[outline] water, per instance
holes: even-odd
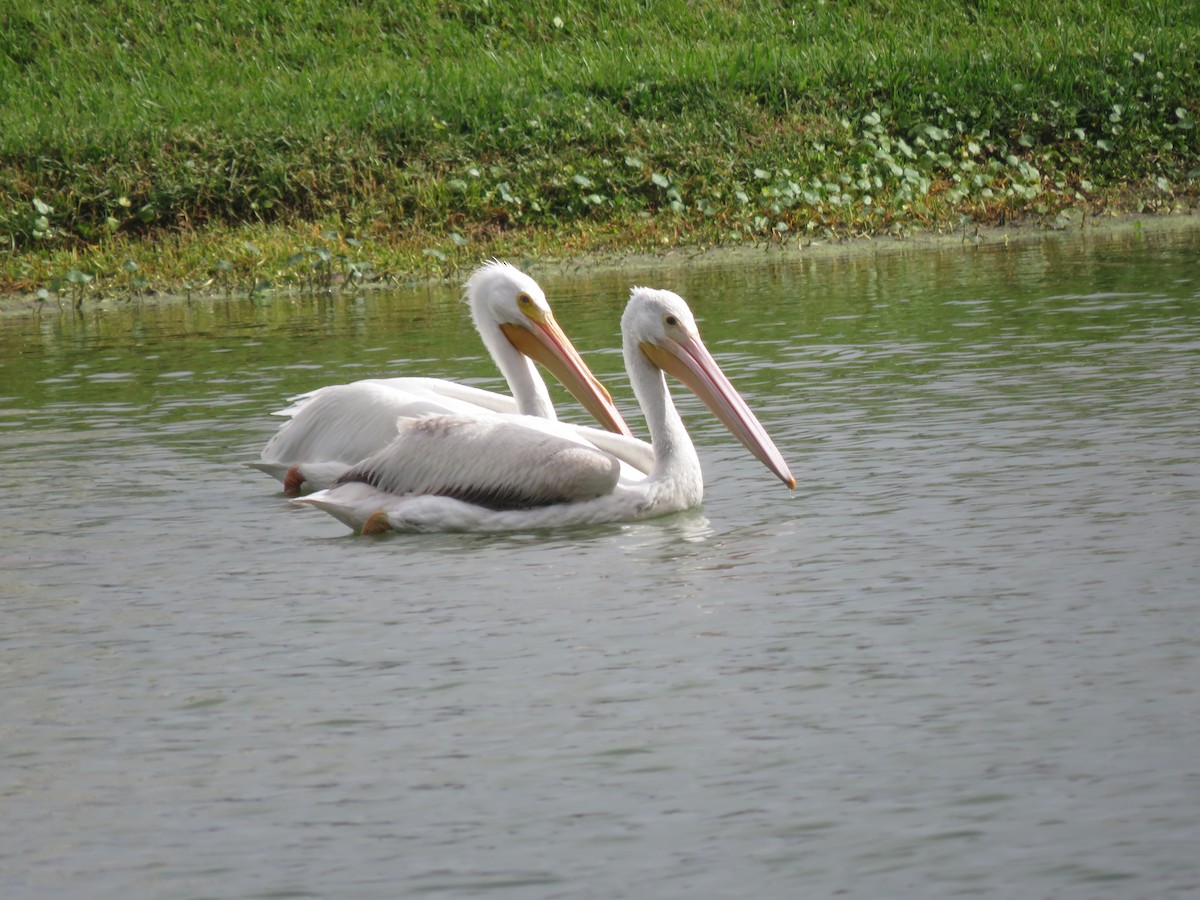
[[[630,282],[675,288],[692,300],[710,347],[772,433],[801,483],[791,496],[694,401],[680,402],[700,446],[708,487],[703,509],[641,524],[527,534],[355,537],[319,511],[289,507],[266,476],[240,467],[272,433],[283,398],[323,383],[415,371],[499,387],[453,290],[426,288],[385,296],[134,306],[0,319],[0,804],[0,869],[6,898],[495,896],[500,897],[1184,897],[1200,893],[1200,463],[1200,229],[1056,237],[1034,243],[659,266],[541,278],[565,328],[618,398],[626,398],[615,326]]]

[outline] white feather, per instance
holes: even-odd
[[[487,420],[474,417],[435,415],[400,422],[398,435],[388,446],[353,466],[339,480],[339,484],[363,481],[390,495],[428,494],[455,497],[490,509],[524,509],[593,499],[613,490],[620,474],[619,460],[585,443],[504,419]]]

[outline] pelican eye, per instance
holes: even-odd
[[[678,326],[679,322],[676,316],[672,315],[667,315],[664,320],[668,326]]]
[[[528,293],[520,292],[517,296],[517,303],[523,307],[531,306],[533,303],[532,299]]]

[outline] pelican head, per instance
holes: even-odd
[[[630,436],[631,432],[614,405],[609,393],[590,370],[556,321],[542,290],[535,280],[508,263],[492,261],[478,268],[466,282],[465,290],[475,326],[498,361],[512,355],[505,346],[543,365],[595,418],[611,431]],[[552,409],[548,409],[549,417],[553,417]]]
[[[632,372],[634,359],[639,353],[657,369],[669,374],[690,388],[747,449],[791,489],[795,489],[795,479],[771,438],[703,344],[694,317],[685,301],[671,291],[634,287],[622,320],[626,358]]]

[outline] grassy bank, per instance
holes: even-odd
[[[1047,219],[1116,207],[1144,210],[1188,208],[1200,193],[1200,5],[1128,0],[726,3],[717,0],[352,3],[319,0],[164,3],[12,0],[0,14],[0,291],[116,292],[168,285],[257,286],[450,272],[492,253],[557,255],[681,245],[801,240],[810,235],[883,233],[1033,215]]]

